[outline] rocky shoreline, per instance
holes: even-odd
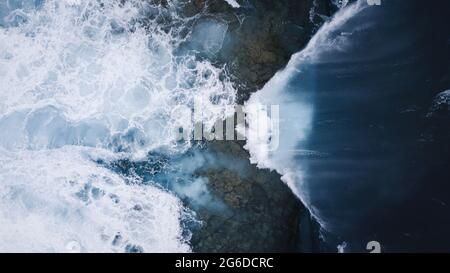
[[[244,149],[245,141],[227,141],[199,142],[191,148],[187,155],[188,162],[199,160],[203,163],[186,168],[194,168],[194,174],[177,173],[177,177],[167,178],[160,186],[177,194],[194,215],[182,220],[186,232],[181,239],[189,242],[194,252],[228,253],[267,252],[314,252],[320,248],[319,227],[301,202],[281,179],[278,173],[265,169],[259,169],[249,161],[249,153]],[[192,37],[180,46],[181,50],[195,50],[200,58],[204,58],[218,66],[225,68],[225,76],[231,79],[238,93],[237,104],[243,104],[252,93],[260,89],[273,75],[287,64],[291,55],[303,48],[315,32],[331,15],[338,8],[329,0],[238,0],[241,8],[233,8],[224,0],[178,0],[176,8]],[[167,173],[164,166],[169,165],[176,169],[192,164],[187,162],[179,162],[177,158],[161,158],[156,154],[149,154],[147,162],[136,162],[121,160],[107,166],[126,176],[139,177],[143,184],[154,183],[152,179],[160,173]],[[165,10],[169,2],[162,0],[148,0]],[[223,40],[218,46],[214,40],[210,43],[209,36],[223,35]]]
[[[194,232],[191,242],[194,252],[276,252],[297,251],[299,234],[296,228],[300,214],[305,209],[292,193],[288,187],[281,182],[278,174],[270,171],[257,169],[255,165],[250,164],[247,153],[237,142],[216,142],[208,145],[208,152],[212,153],[219,160],[229,158],[239,164],[240,171],[228,169],[219,166],[198,171],[196,175],[208,178],[208,187],[214,195],[224,202],[227,208],[227,212],[214,213],[207,209],[197,210],[197,216],[203,222],[199,232]]]
[[[267,81],[279,70],[285,66],[292,55],[302,49],[317,30],[337,9],[332,0],[281,0],[277,1],[267,0],[239,0],[241,7],[237,9],[232,7],[224,0],[185,0],[184,12],[186,16],[200,15],[200,20],[209,19],[219,22],[224,22],[228,27],[221,49],[211,58],[219,64],[225,64],[231,77],[238,83],[239,103],[246,101],[250,94],[262,88]]]
[[[208,189],[226,204],[229,209],[228,213],[215,213],[207,209],[196,209],[197,216],[202,223],[201,227],[193,233],[191,244],[194,252],[311,252],[319,248],[318,224],[313,220],[304,206],[281,180],[279,175],[273,171],[259,169],[249,161],[249,155],[243,147],[244,141],[217,141],[206,144],[206,149],[217,158],[231,158],[240,165],[243,171],[239,171],[221,166],[198,170],[196,176],[208,178]],[[187,3],[189,15],[201,12],[203,17],[226,21],[228,29],[221,49],[214,58],[218,64],[225,65],[234,81],[240,83],[236,87],[238,91],[238,103],[242,103],[254,92],[258,90],[279,70],[288,62],[291,55],[304,47],[318,27],[334,12],[335,7],[328,1],[305,0],[301,1],[288,0],[278,1],[256,0],[241,2],[242,8],[232,9],[225,1],[203,0],[194,0]]]

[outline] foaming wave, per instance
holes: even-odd
[[[104,151],[72,146],[53,150],[10,152],[2,150],[0,161],[0,213],[2,221],[0,228],[1,251],[26,252],[70,252],[74,251],[87,252],[112,252],[135,251],[168,252],[184,252],[191,251],[180,225],[179,220],[184,217],[190,217],[184,209],[177,198],[162,190],[152,186],[138,186],[125,182],[121,176],[97,165],[91,160],[92,154],[105,157]]]
[[[59,147],[65,145],[106,146],[111,145],[143,154],[158,147],[173,147],[176,140],[175,129],[190,122],[185,116],[173,115],[173,108],[180,104],[193,107],[195,97],[209,114],[203,116],[205,124],[212,123],[226,114],[225,106],[234,104],[235,90],[220,70],[207,61],[198,61],[194,54],[176,54],[177,47],[182,40],[173,26],[169,32],[162,30],[160,21],[162,16],[175,25],[176,20],[182,29],[185,19],[176,15],[175,2],[165,10],[160,7],[142,3],[142,1],[127,1],[121,4],[116,1],[60,1],[48,0],[40,9],[28,12],[26,22],[18,26],[0,29],[0,75],[3,84],[0,88],[0,128],[13,119],[17,129],[13,135],[4,135],[3,143],[32,149]],[[154,17],[142,26],[144,18],[150,18]]]
[[[311,213],[315,217],[322,227],[326,229],[327,225],[319,210],[312,205],[310,200],[309,191],[304,188],[304,172],[302,164],[297,163],[299,159],[307,157],[320,157],[324,154],[316,151],[309,151],[304,149],[311,127],[314,115],[313,96],[313,74],[306,69],[311,63],[318,64],[322,57],[330,52],[341,51],[348,43],[347,38],[339,31],[340,27],[356,14],[366,7],[361,1],[355,4],[344,7],[336,13],[332,20],[324,24],[314,36],[304,50],[294,54],[284,70],[280,71],[259,91],[253,94],[245,105],[247,128],[237,128],[242,133],[247,129],[247,141],[245,147],[250,153],[250,160],[259,167],[275,170],[282,175],[282,179],[292,190],[308,207]],[[279,122],[274,119],[268,107],[260,106],[279,105]],[[277,137],[277,149],[271,149],[272,143]]]
[[[157,149],[180,154],[191,146],[188,138],[181,144],[177,133],[179,127],[190,130],[189,124],[202,121],[207,127],[227,115],[235,101],[235,91],[222,69],[196,56],[195,50],[183,50],[180,45],[189,40],[196,17],[185,18],[179,15],[180,0],[169,1],[164,7],[146,1],[82,0],[48,1],[9,1],[0,4],[0,80],[0,148],[2,152],[0,172],[0,211],[2,222],[0,229],[0,251],[84,251],[113,252],[117,251],[180,252],[190,251],[189,234],[183,227],[183,219],[191,217],[178,198],[156,186],[140,185],[96,163],[100,161],[113,161],[122,158],[129,160],[145,158],[149,152]],[[206,114],[196,120],[175,111],[179,105],[194,107],[194,101]]]

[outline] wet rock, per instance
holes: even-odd
[[[245,101],[251,93],[259,89],[279,70],[286,64],[292,54],[303,48],[313,34],[324,21],[318,21],[310,16],[310,12],[317,9],[316,13],[324,16],[331,16],[333,11],[331,1],[321,1],[320,5],[311,0],[292,0],[270,1],[252,0],[241,8],[233,10],[231,16],[224,16],[229,23],[230,29],[220,56],[221,61],[227,63],[230,68],[231,74],[239,80],[240,86],[240,102]],[[224,11],[217,8],[209,10],[211,12]]]
[[[239,159],[239,164],[244,165],[239,173],[236,169],[220,167],[199,171],[196,175],[208,178],[208,186],[212,193],[224,202],[228,210],[222,213],[212,212],[206,209],[197,210],[198,216],[203,223],[201,229],[193,234],[191,242],[194,252],[263,252],[310,251],[318,240],[308,212],[287,186],[281,180],[277,173],[259,169],[250,163],[248,154],[243,147],[244,142],[234,141],[219,141],[208,144],[207,149],[218,157],[224,156]],[[282,0],[278,1],[258,0],[251,0],[241,3],[241,8],[233,9],[225,1],[205,0],[194,0],[190,8],[190,12],[202,13],[203,17],[225,22],[229,26],[220,51],[211,58],[219,64],[225,64],[238,88],[239,104],[248,99],[251,93],[259,89],[280,69],[287,63],[291,55],[306,45],[312,35],[335,10],[330,1],[302,0]],[[298,225],[302,216],[302,226]],[[304,234],[299,236],[304,230]]]
[[[288,252],[297,250],[298,224],[300,213],[306,210],[287,186],[280,179],[279,175],[268,170],[260,170],[249,162],[247,152],[237,142],[215,142],[208,145],[208,151],[218,158],[232,154],[234,158],[240,158],[245,162],[241,172],[225,168],[211,168],[200,171],[196,175],[207,177],[209,181],[208,186],[213,193],[225,203],[228,211],[223,213],[212,213],[206,209],[198,211],[198,216],[203,223],[199,232],[194,233],[191,242],[194,252]]]
[[[201,24],[206,20],[213,20],[226,24],[228,28],[221,50],[208,58],[221,65],[226,64],[231,76],[235,79],[239,86],[240,102],[246,101],[250,93],[260,89],[274,74],[286,64],[292,54],[303,48],[315,31],[332,15],[336,8],[332,1],[302,0],[281,0],[277,1],[257,0],[238,1],[241,7],[236,9],[223,0],[180,0],[179,4],[182,8],[180,14],[187,18],[196,18],[192,21],[194,30],[197,24]],[[164,6],[164,1],[158,0]],[[194,37],[197,42],[202,42]]]
[[[205,6],[205,0],[194,0],[194,5],[199,9],[204,8]]]
[[[167,0],[150,0],[149,2],[152,4],[160,5],[164,7],[167,7]]]
[[[308,212],[287,186],[281,180],[277,173],[259,169],[248,161],[249,156],[241,141],[218,141],[207,144],[206,150],[216,157],[234,160],[240,168],[233,168],[224,164],[201,169],[196,172],[196,176],[206,178],[208,189],[216,197],[222,201],[226,208],[221,211],[211,210],[206,207],[194,208],[199,219],[204,224],[192,233],[191,244],[195,252],[272,252],[307,251],[311,249],[312,242],[303,243],[312,236]],[[188,22],[193,31],[203,23],[210,21],[226,24],[227,28],[222,44],[207,54],[200,52],[200,57],[206,57],[218,65],[225,66],[236,85],[240,104],[247,99],[251,93],[259,89],[280,69],[287,63],[291,55],[305,46],[314,32],[333,11],[331,1],[301,0],[254,0],[238,1],[241,7],[235,9],[223,0],[179,0],[182,7],[181,16],[193,19]],[[148,163],[131,165],[126,161],[111,166],[128,175],[143,173],[151,174],[160,170],[148,171]],[[182,46],[186,51],[197,44],[191,42]],[[154,0],[164,6],[168,5],[166,0]],[[142,250],[131,245],[128,250]],[[305,225],[306,233],[300,236],[303,231]],[[302,215],[302,225],[298,225]],[[318,16],[311,16],[312,11]]]

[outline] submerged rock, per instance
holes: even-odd
[[[263,1],[251,0],[239,9],[235,9],[230,13],[223,15],[225,20],[229,22],[230,28],[223,49],[220,54],[219,59],[229,65],[232,75],[237,78],[240,84],[240,102],[247,100],[250,93],[259,89],[280,69],[285,66],[291,55],[301,49],[309,40],[312,35],[324,21],[311,20],[310,15],[311,9],[317,8],[317,12],[329,17],[332,13],[334,6],[328,1],[322,1],[319,8],[313,0],[301,0]],[[209,10],[212,14],[225,11],[215,6]]]
[[[197,175],[208,178],[209,182],[208,186],[213,193],[224,202],[227,208],[226,212],[214,213],[207,209],[197,210],[199,218],[204,222],[199,232],[194,232],[191,242],[194,252],[285,252],[298,250],[299,233],[303,230],[297,230],[300,214],[306,210],[285,184],[281,182],[278,174],[267,170],[261,170],[250,164],[247,153],[237,142],[213,142],[208,147],[208,151],[218,158],[231,156],[239,165],[239,170],[220,167],[197,171]]]
[[[250,93],[260,89],[278,70],[285,66],[291,55],[303,48],[317,29],[336,11],[337,7],[331,0],[324,1],[310,0],[282,0],[278,1],[260,0],[236,1],[240,4],[240,8],[234,8],[224,0],[181,0],[184,6],[182,14],[190,18],[197,16],[193,34],[193,43],[206,43],[195,30],[205,26],[204,22],[213,20],[218,24],[222,23],[228,26],[219,51],[215,46],[213,54],[206,52],[207,57],[214,60],[221,65],[225,64],[238,86],[239,98],[241,103],[249,97]],[[213,27],[209,25],[200,32],[204,35]],[[222,28],[218,28],[217,34],[222,35]]]
[[[243,147],[243,142],[233,141],[217,141],[206,144],[206,150],[216,161],[225,160],[228,164],[206,164],[195,172],[193,181],[174,186],[170,189],[176,192],[186,205],[195,210],[198,218],[202,223],[201,228],[195,227],[190,241],[194,252],[269,252],[312,251],[318,241],[316,225],[307,210],[284,183],[276,172],[259,169],[250,163],[248,154]],[[179,50],[195,51],[199,58],[205,58],[227,68],[228,76],[232,78],[238,93],[238,103],[244,102],[251,93],[260,89],[280,69],[287,63],[291,55],[306,45],[313,33],[332,13],[334,6],[331,1],[297,0],[282,0],[278,1],[260,0],[236,1],[241,7],[235,8],[226,1],[212,0],[180,0],[181,16],[187,18],[186,25],[189,30]],[[126,162],[119,162],[112,167],[121,170],[126,175],[139,175],[145,181],[161,170],[148,167],[153,162],[148,162],[131,165]],[[152,0],[164,7],[170,4],[164,0]],[[216,202],[214,206],[208,205],[212,200]]]
[[[194,252],[263,252],[312,251],[318,244],[317,224],[311,218],[308,211],[281,180],[279,175],[273,171],[259,169],[248,161],[249,155],[243,148],[243,143],[232,141],[218,141],[208,144],[207,149],[217,157],[225,156],[231,158],[241,165],[241,171],[225,167],[210,167],[197,172],[199,176],[208,178],[210,191],[225,203],[228,212],[219,213],[206,209],[197,209],[198,216],[203,223],[201,229],[193,234],[191,242]],[[196,0],[190,7],[190,12],[203,13],[197,24],[200,28],[205,20],[224,21],[228,27],[220,49],[208,56],[218,63],[227,67],[231,76],[236,84],[240,104],[248,99],[249,95],[259,89],[280,69],[285,66],[292,54],[303,48],[317,29],[337,8],[329,1],[299,0],[286,0],[276,1],[260,0],[238,1],[241,7],[234,10],[226,1]],[[311,17],[311,11],[316,15]]]

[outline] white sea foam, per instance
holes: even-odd
[[[157,22],[147,22],[150,32],[132,21],[140,19],[142,13],[159,12],[136,2],[127,0],[123,6],[114,1],[63,1],[47,0],[38,11],[30,11],[27,15],[27,22],[17,27],[0,29],[0,74],[2,81],[0,88],[0,128],[13,121],[16,129],[13,134],[4,135],[3,143],[32,149],[59,147],[68,144],[92,146],[124,145],[135,153],[139,151],[144,155],[149,150],[164,146],[170,147],[174,146],[176,128],[187,123],[185,116],[172,116],[173,108],[179,104],[193,106],[194,98],[201,101],[201,106],[209,114],[204,116],[206,125],[225,115],[225,105],[233,105],[235,92],[229,81],[220,79],[222,71],[206,61],[197,61],[193,54],[175,55],[176,46],[180,41],[178,35],[161,31]]]
[[[154,149],[164,148],[170,152],[182,152],[190,145],[189,141],[179,144],[174,133],[182,124],[186,131],[192,122],[191,118],[173,112],[179,104],[189,107],[200,101],[205,115],[200,117],[206,126],[225,116],[234,102],[235,91],[223,71],[205,60],[198,60],[194,51],[178,50],[180,43],[189,39],[189,29],[183,29],[197,18],[182,18],[177,14],[178,0],[169,1],[166,8],[151,5],[146,1],[82,0],[12,1],[0,1],[0,150],[0,213],[2,221],[0,228],[0,251],[123,251],[136,245],[149,252],[190,251],[189,245],[182,236],[181,221],[185,211],[179,200],[169,193],[152,186],[139,186],[127,184],[122,177],[96,164],[95,159],[141,158]],[[221,42],[210,41],[216,48]]]
[[[126,247],[139,246],[143,251],[160,252],[183,252],[191,250],[189,246],[182,238],[182,231],[179,221],[185,213],[178,199],[165,191],[151,186],[138,186],[131,184],[126,184],[123,178],[104,168],[100,167],[91,160],[93,154],[104,157],[104,151],[72,146],[51,150],[11,152],[2,150],[0,158],[0,217],[2,221],[0,227],[0,252],[69,252],[73,251],[90,252],[123,252]]]
[[[225,0],[228,4],[234,8],[239,8],[240,6],[240,4],[235,0]]]

